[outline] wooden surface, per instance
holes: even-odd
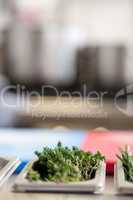
[[[119,196],[115,194],[113,182],[113,177],[107,177],[106,186],[106,190],[105,188],[104,194],[100,195],[86,194],[67,194],[43,193],[17,193],[11,192],[11,187],[13,183],[14,177],[13,177],[8,181],[8,185],[7,183],[1,188],[0,195],[0,200],[54,200],[80,200],[78,199],[85,200],[122,200],[129,200],[133,199],[133,197],[131,196]]]

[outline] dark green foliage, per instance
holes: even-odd
[[[32,168],[28,174],[27,178],[30,180],[40,180],[44,181],[61,182],[74,182],[90,180],[90,179],[94,178],[96,171],[98,168],[100,164],[100,162],[104,160],[104,156],[101,155],[100,152],[93,154],[90,152],[85,152],[81,150],[74,146],[71,150],[67,147],[61,146],[63,145],[59,142],[57,146],[53,149],[46,147],[44,148],[42,152],[36,152],[37,157],[38,157],[37,161],[33,164]]]

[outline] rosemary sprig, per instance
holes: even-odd
[[[124,149],[120,149],[120,155],[117,155],[117,157],[122,163],[124,169],[125,179],[128,181],[133,183],[133,156],[129,150],[129,147],[127,146],[126,145]]]

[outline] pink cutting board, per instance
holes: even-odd
[[[116,160],[116,154],[119,154],[119,148],[121,147],[123,148],[126,144],[131,146],[132,151],[133,149],[133,132],[123,131],[110,131],[98,132],[94,131],[96,132],[88,132],[82,144],[81,143],[81,148],[82,150],[95,152],[98,150],[106,157],[107,169],[107,174],[113,174],[114,168],[114,164]]]

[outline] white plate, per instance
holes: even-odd
[[[0,186],[2,186],[2,185],[13,173],[19,165],[20,164],[20,160],[16,157],[0,157],[2,158],[6,160],[7,160],[7,164],[0,170]]]
[[[35,160],[29,163],[20,174],[16,180],[14,185],[13,187],[15,191],[24,192],[28,191],[43,192],[83,192],[96,193],[100,193],[103,191],[105,183],[105,174],[106,170],[105,169],[106,167],[104,162],[101,162],[99,169],[97,170],[95,178],[91,180],[82,182],[68,183],[61,183],[47,182],[37,181],[39,182],[30,181],[26,179],[27,174],[32,165]]]
[[[114,181],[116,192],[120,194],[133,194],[133,183],[131,183],[127,181],[126,181],[124,173],[124,168],[123,170],[122,162],[119,160],[118,160],[115,166],[114,171]]]

